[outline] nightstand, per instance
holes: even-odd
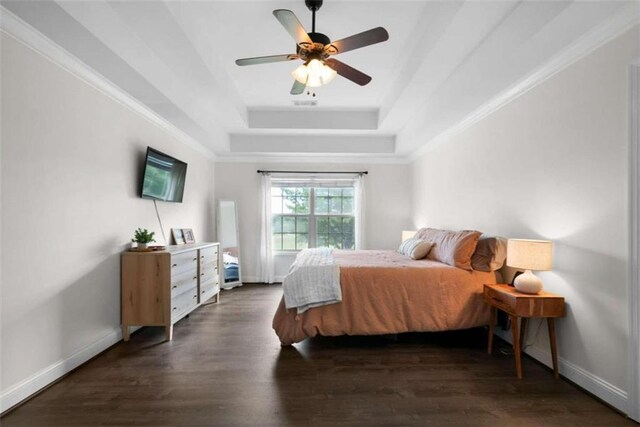
[[[564,297],[542,291],[538,294],[527,294],[517,291],[514,287],[504,284],[485,284],[483,293],[485,301],[491,306],[491,316],[489,325],[488,354],[491,354],[494,328],[496,322],[497,308],[505,312],[510,316],[517,377],[522,379],[521,355],[528,318],[538,317],[547,319],[551,352],[553,364],[554,378],[559,378],[556,341],[554,320],[558,317],[563,317],[565,312]],[[518,329],[518,318],[522,319]]]

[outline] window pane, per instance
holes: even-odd
[[[301,196],[297,196],[296,199],[295,213],[300,214],[309,214],[310,212],[310,199],[309,197]]]
[[[324,218],[320,217],[322,218],[316,218],[316,228],[317,234],[327,233],[329,228],[329,219],[325,217]]]
[[[317,247],[326,247],[327,245],[327,235],[325,234],[321,234],[323,235],[318,235],[316,239],[316,243]]]
[[[355,231],[355,218],[353,217],[344,217],[343,220],[343,232],[346,233],[352,233],[352,235]]]
[[[354,197],[354,191],[353,187],[342,188],[342,193],[343,197]]]
[[[315,191],[316,196],[323,197],[324,195],[324,197],[328,196],[328,191],[330,191],[326,188],[316,188]]]
[[[283,204],[282,213],[287,214],[293,214],[295,211],[295,197],[291,197],[293,198],[283,198]]]
[[[272,219],[272,233],[281,233],[282,231],[282,217],[278,216],[274,216]]]
[[[350,214],[353,213],[353,198],[351,197],[346,197],[342,199],[342,213],[346,214]]]
[[[307,233],[308,231],[308,223],[309,219],[306,217],[299,217],[297,218],[296,219],[296,224],[297,226],[296,231],[299,233]]]
[[[342,218],[340,217],[329,217],[329,232],[334,233],[341,233],[342,231]]]
[[[343,237],[343,248],[346,249],[354,249],[355,247],[355,239],[353,234],[344,234]]]
[[[341,235],[337,234],[329,234],[328,239],[328,247],[337,249],[341,249],[342,247],[341,240]]]
[[[339,197],[331,197],[329,200],[330,213],[337,214],[342,213],[342,203],[341,205],[342,199]]]
[[[277,187],[272,187],[271,190],[271,195],[274,196],[281,196],[282,192],[281,188]]]
[[[282,241],[281,234],[274,234],[273,237],[272,242],[273,250],[282,250]]]
[[[271,206],[272,214],[278,214],[282,213],[282,198],[278,196],[274,196],[271,200]]]
[[[282,231],[285,233],[289,232],[294,233],[295,231],[295,217],[287,216],[283,217],[282,218],[283,223],[282,227]]]
[[[283,238],[282,249],[285,250],[295,250],[295,243],[296,235],[292,233],[290,234],[282,234]]]
[[[329,195],[332,197],[341,197],[342,195],[342,189],[340,188],[330,188],[329,191]]]
[[[326,197],[316,197],[315,206],[315,213],[320,214],[325,214],[329,212],[329,199]]]
[[[308,235],[306,234],[296,234],[296,249],[304,249],[308,248]]]
[[[295,209],[296,199],[295,194],[296,188],[283,188],[282,191],[283,195],[282,197],[283,201],[282,206],[282,213],[294,213]]]

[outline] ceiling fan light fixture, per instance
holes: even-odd
[[[332,81],[337,74],[337,72],[323,63],[323,62],[317,59],[312,59],[312,60],[296,68],[292,73],[293,78],[309,87],[319,87]]]

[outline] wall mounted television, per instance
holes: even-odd
[[[141,188],[141,197],[155,200],[171,202],[182,202],[186,176],[187,164],[173,157],[163,153],[148,146],[146,156],[144,171]]]

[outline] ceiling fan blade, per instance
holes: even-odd
[[[299,56],[295,54],[284,54],[282,55],[277,55],[257,57],[238,59],[234,62],[239,66],[254,65],[268,63],[289,61],[294,60],[299,58]]]
[[[388,32],[382,27],[377,27],[370,30],[362,32],[340,40],[333,41],[325,47],[325,52],[332,54],[337,54],[364,47],[388,40],[389,36]]]
[[[291,89],[290,94],[293,95],[299,95],[303,93],[306,87],[306,85],[294,79],[294,83]]]
[[[340,75],[348,79],[361,86],[367,85],[372,79],[371,77],[352,67],[342,62],[332,58],[328,58],[330,59],[325,60],[325,64],[336,71]]]
[[[273,11],[273,14],[294,39],[298,45],[302,45],[308,47],[313,44],[306,31],[296,16],[291,10],[283,9],[278,9]]]

